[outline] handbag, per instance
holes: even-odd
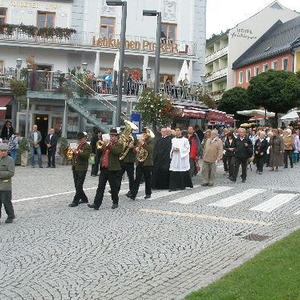
[[[89,157],[89,163],[90,165],[94,165],[95,163],[95,154],[93,153],[91,153]]]

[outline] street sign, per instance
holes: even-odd
[[[137,134],[141,132],[141,115],[138,113],[132,113],[131,116],[131,122],[133,122],[139,129],[137,131],[133,131],[133,134]]]

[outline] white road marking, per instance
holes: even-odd
[[[245,191],[226,198],[216,202],[209,204],[209,206],[220,207],[227,208],[242,202],[266,191],[265,189],[249,189]]]
[[[163,191],[154,192],[151,197],[151,200],[155,200],[163,197],[170,196],[170,197],[181,192],[188,191],[186,190],[182,190],[170,192],[167,190],[161,190]],[[196,185],[192,188],[196,188],[200,186],[199,185]]]
[[[269,213],[276,209],[292,200],[297,197],[298,197],[298,195],[285,193],[287,194],[279,194],[273,197],[269,200],[262,203],[250,209],[250,210],[254,211],[267,212]]]
[[[220,217],[212,215],[206,215],[194,213],[186,213],[171,211],[160,210],[148,209],[140,209],[139,211],[143,213],[157,214],[162,215],[166,215],[178,217],[185,217],[199,219],[216,221],[230,223],[235,223],[251,225],[268,226],[272,226],[273,224],[274,223],[268,222],[250,220],[238,219],[232,218]]]
[[[169,201],[173,203],[188,204],[204,199],[208,197],[213,196],[230,190],[234,187],[224,186],[218,186],[220,187],[216,187],[209,189],[207,189],[203,191],[177,199],[171,201]]]
[[[296,212],[295,215],[300,215],[300,210]]]

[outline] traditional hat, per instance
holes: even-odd
[[[8,144],[4,143],[0,143],[0,150],[9,150],[9,148]]]
[[[110,131],[110,133],[108,134],[113,135],[118,135],[117,129],[113,128],[111,128]]]

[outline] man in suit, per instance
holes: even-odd
[[[82,203],[88,203],[88,199],[83,189],[83,186],[88,168],[88,162],[91,152],[91,148],[87,141],[87,137],[83,132],[79,132],[77,135],[78,144],[77,148],[73,150],[72,162],[72,166],[73,176],[76,193],[73,199],[72,203],[69,204],[69,207],[75,207]]]
[[[35,164],[34,158],[35,150],[38,156],[38,164],[40,168],[44,168],[42,166],[42,159],[40,143],[42,139],[42,137],[40,131],[36,130],[38,129],[37,125],[33,125],[32,131],[30,132],[29,137],[30,149],[30,153],[32,168],[34,168]]]
[[[56,134],[55,133],[54,128],[50,128],[49,133],[46,137],[45,139],[45,143],[47,147],[48,151],[48,166],[46,167],[51,168],[49,167],[55,168],[55,157],[57,144],[58,138]]]
[[[123,144],[119,143],[117,130],[113,128],[110,131],[110,141],[104,141],[103,147],[98,151],[101,151],[100,168],[100,173],[98,186],[94,200],[94,204],[88,204],[88,207],[93,209],[98,210],[102,203],[105,189],[108,180],[110,186],[111,192],[111,196],[113,204],[111,208],[114,209],[118,208],[119,197],[120,175],[121,167],[119,157],[123,149]]]

